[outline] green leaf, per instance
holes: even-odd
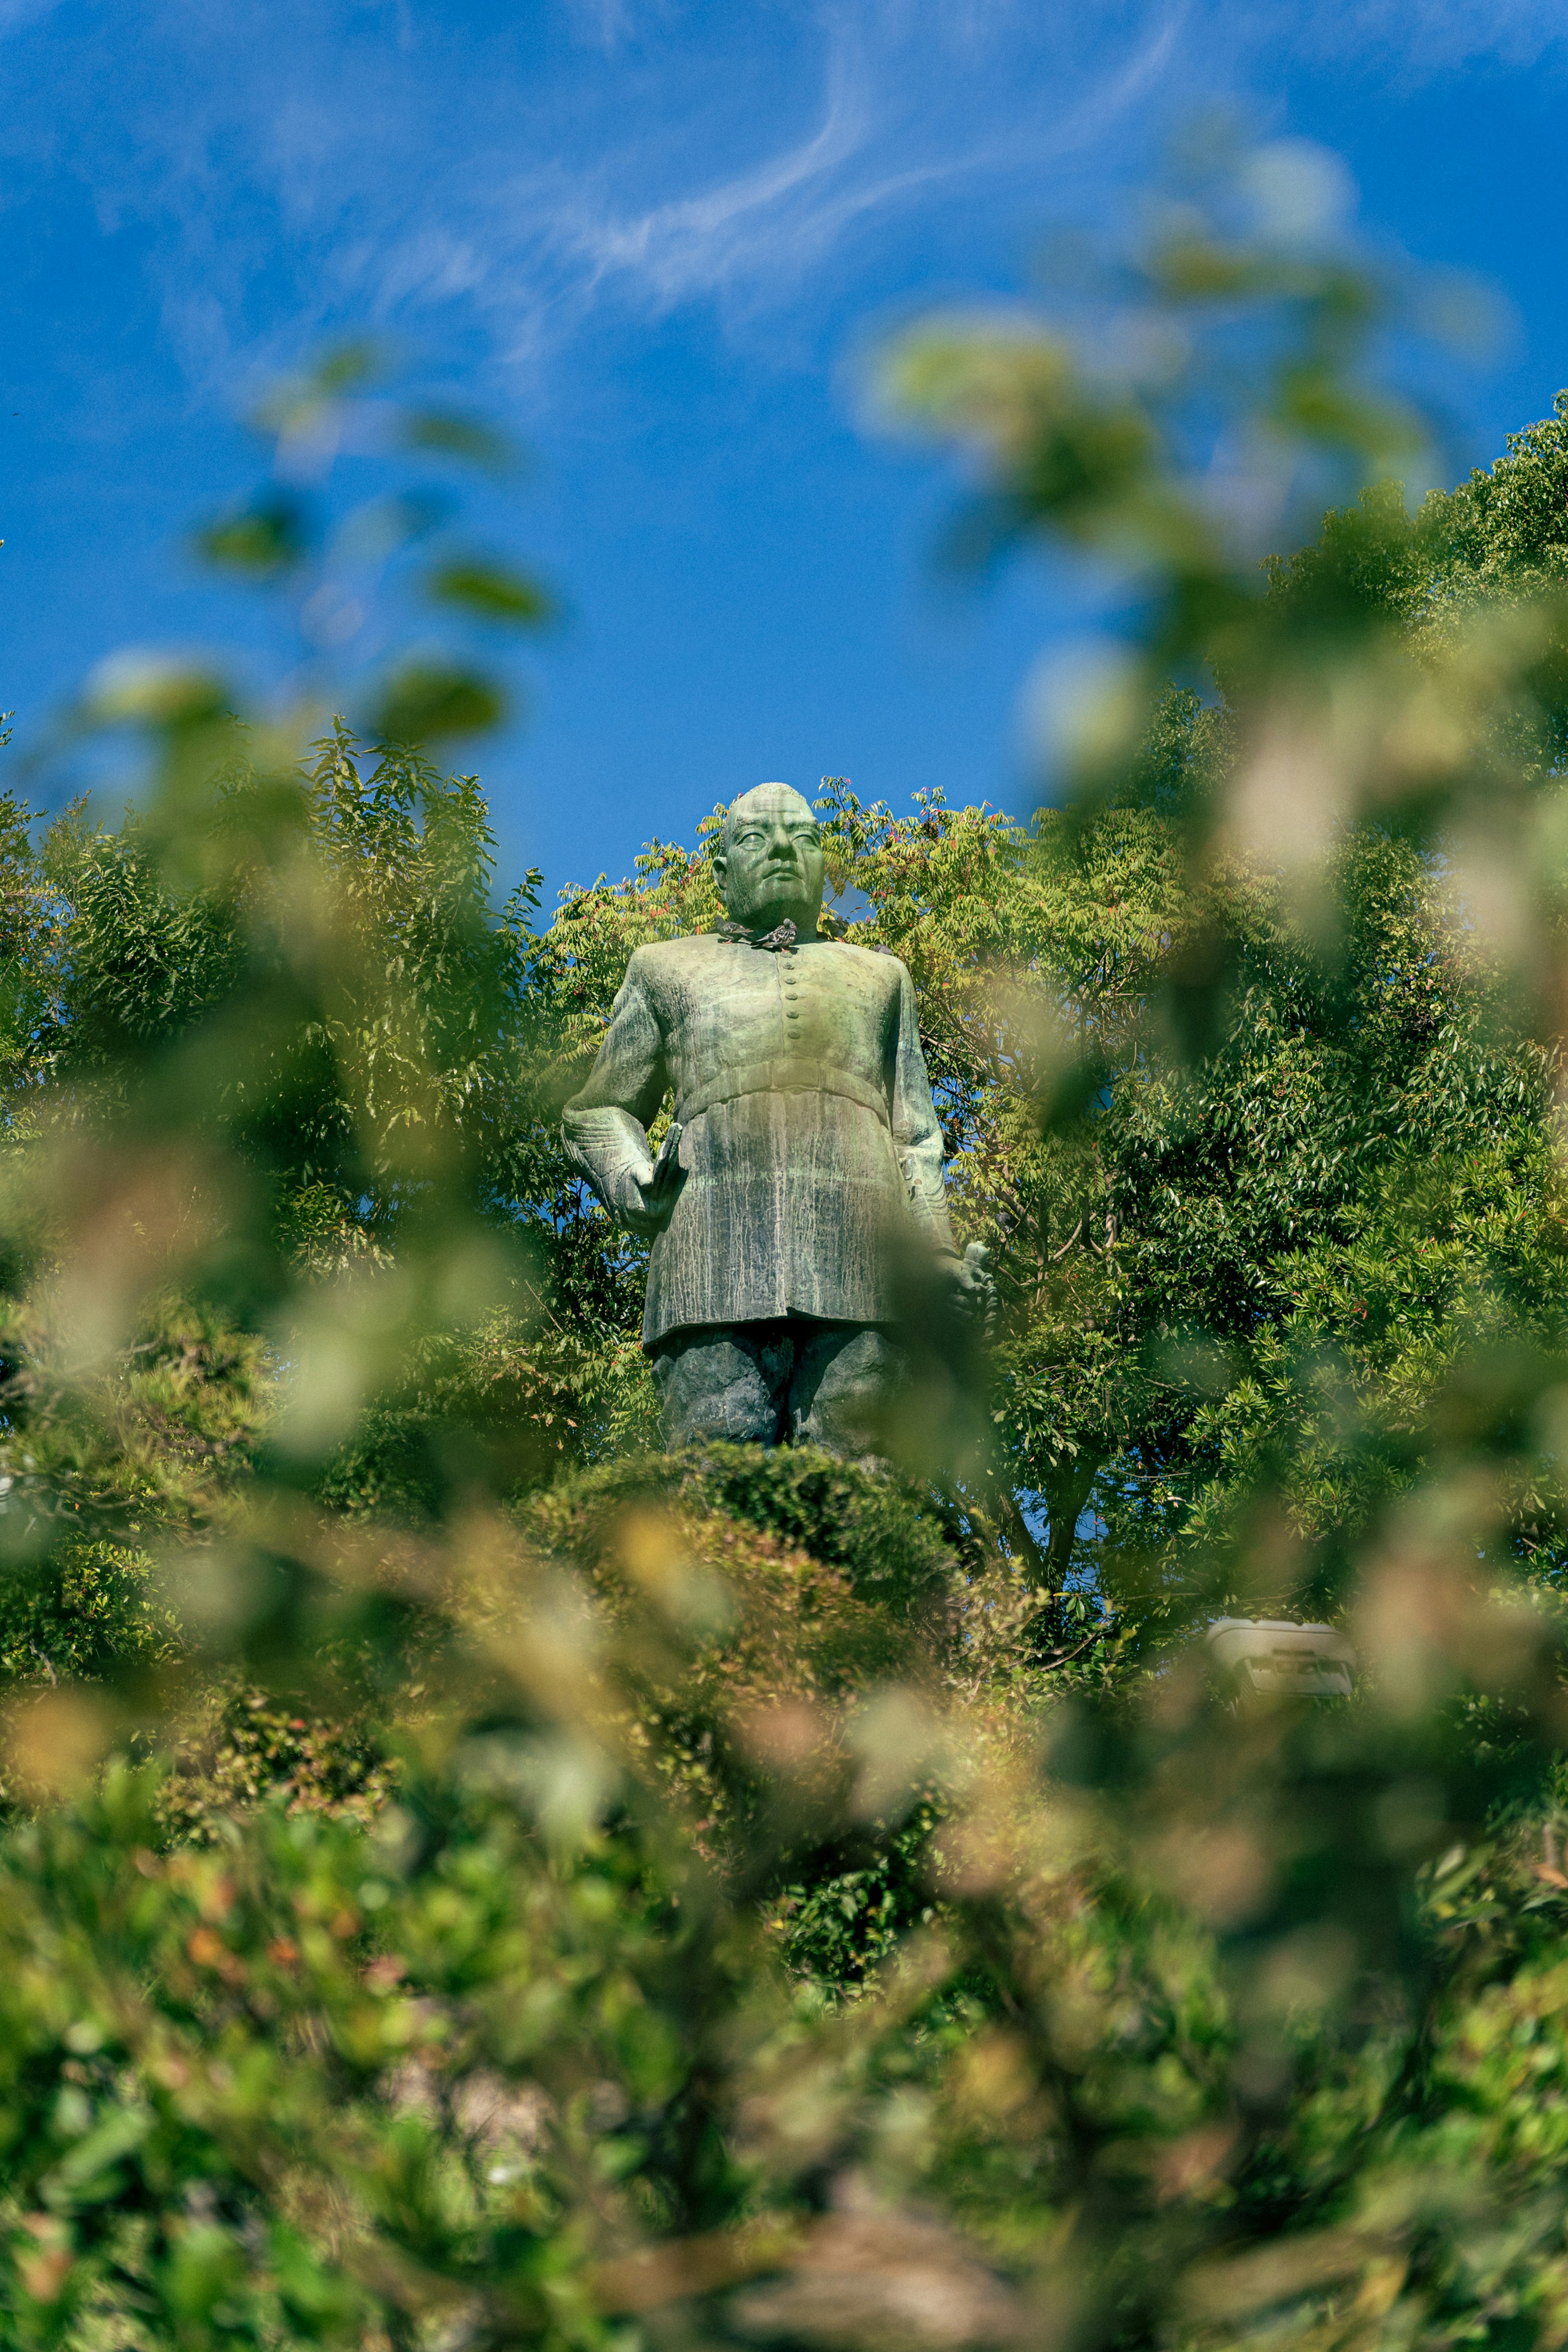
[[[311,368],[281,383],[256,409],[251,421],[257,431],[287,437],[308,435],[344,395],[367,385],[385,371],[387,361],[382,347],[365,338],[329,348]]]
[[[221,680],[192,665],[159,656],[131,651],[109,657],[98,667],[89,682],[82,710],[89,723],[111,726],[123,724],[181,727],[209,722],[222,715],[226,704],[226,691]]]
[[[508,471],[517,462],[517,452],[509,438],[482,421],[458,412],[434,408],[407,411],[402,417],[399,436],[404,447],[446,456],[495,473]]]
[[[275,579],[300,563],[308,552],[310,541],[308,513],[303,502],[284,493],[261,497],[248,506],[219,519],[194,533],[195,551],[208,562],[256,578]]]
[[[436,659],[415,659],[404,663],[387,681],[371,723],[372,731],[382,741],[411,744],[487,730],[499,722],[506,713],[506,699],[497,686],[481,671]]]
[[[550,616],[552,606],[544,592],[523,575],[506,567],[477,559],[455,559],[436,568],[426,582],[426,593],[438,604],[452,605],[483,620],[517,625],[536,625]]]

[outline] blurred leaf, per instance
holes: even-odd
[[[455,411],[432,408],[405,412],[400,424],[400,437],[407,448],[451,457],[493,473],[507,472],[517,461],[516,448],[508,437],[480,419]]]
[[[208,562],[260,579],[274,579],[299,564],[310,551],[311,532],[309,511],[301,500],[281,491],[257,499],[249,506],[205,526],[194,535],[193,547]]]
[[[327,350],[309,369],[277,384],[258,405],[253,420],[257,429],[287,438],[311,434],[346,395],[367,387],[385,372],[387,362],[383,348],[369,339],[356,339]]]
[[[402,664],[385,683],[370,727],[380,740],[393,743],[419,743],[455,735],[482,731],[497,724],[505,715],[507,701],[496,683],[479,670],[436,659],[413,659]]]
[[[210,673],[162,655],[129,650],[100,662],[89,681],[82,709],[88,723],[99,725],[142,724],[169,729],[204,723],[221,718],[228,706],[228,690],[224,682]]]
[[[382,347],[370,340],[349,341],[324,354],[304,381],[321,393],[334,395],[362,387],[384,372],[385,357]]]
[[[426,592],[434,602],[456,607],[482,620],[530,626],[549,618],[552,611],[551,600],[535,583],[515,570],[477,559],[454,559],[435,568],[426,581]]]

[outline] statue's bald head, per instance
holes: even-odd
[[[732,803],[724,819],[715,865],[721,897],[730,918],[749,926],[768,929],[788,918],[805,937],[814,933],[821,908],[825,872],[819,824],[808,802],[789,785],[771,781],[746,792]]]
[[[719,848],[727,852],[738,824],[744,817],[754,816],[770,819],[782,814],[790,826],[800,825],[816,829],[817,822],[809,802],[797,790],[781,782],[764,782],[742,793],[730,804],[723,821]]]

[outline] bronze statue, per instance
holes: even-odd
[[[570,1150],[608,1208],[633,1231],[653,1236],[642,1344],[651,1356],[666,1446],[713,1438],[773,1444],[790,1438],[855,1456],[878,1452],[877,1423],[902,1374],[900,1335],[920,1265],[955,1302],[978,1304],[990,1290],[980,1250],[958,1255],[945,1207],[942,1142],[919,1039],[911,975],[897,958],[825,936],[820,929],[825,867],[820,827],[809,803],[788,785],[768,782],[740,796],[727,814],[714,865],[726,917],[714,932],[645,945],[633,953],[591,1076],[563,1114]],[[673,1088],[674,1122],[655,1160],[645,1129]]]

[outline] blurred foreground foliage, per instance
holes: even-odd
[[[1233,197],[1162,217],[1115,293],[1123,331],[1074,343],[1028,313],[929,324],[890,358],[891,396],[969,454],[971,551],[1039,535],[1123,570],[1134,604],[1100,692],[1068,714],[1066,803],[1027,826],[930,795],[902,817],[830,779],[822,802],[833,881],[865,940],[909,961],[949,1139],[957,1222],[990,1246],[1001,1293],[988,1384],[946,1433],[914,1401],[909,1460],[886,1476],[801,1451],[654,1457],[636,1322],[642,1265],[572,1180],[556,1123],[637,942],[713,919],[712,825],[538,918],[535,881],[498,906],[483,793],[392,737],[235,722],[210,681],[120,674],[109,717],[146,731],[148,787],[121,824],[4,814],[0,1659],[7,1685],[0,1883],[0,2343],[41,2347],[679,2347],[1556,2345],[1568,2336],[1568,2005],[1563,1446],[1568,1414],[1560,1064],[1568,396],[1487,473],[1409,511],[1385,475],[1413,443],[1407,416],[1367,386],[1379,289]],[[1190,1637],[1220,1605],[1343,1617],[1364,1660],[1354,1700],[1248,1711],[1207,1688]],[[208,533],[217,560],[320,590],[303,509],[266,498]],[[1351,488],[1293,558],[1261,567],[1249,517],[1272,484],[1271,529],[1339,475]],[[532,591],[450,558],[430,593],[484,614],[529,618]],[[1224,497],[1197,452],[1218,385],[1254,495]],[[321,439],[342,388],[324,374],[282,404],[278,433]],[[402,443],[486,458],[452,421],[414,416]]]

